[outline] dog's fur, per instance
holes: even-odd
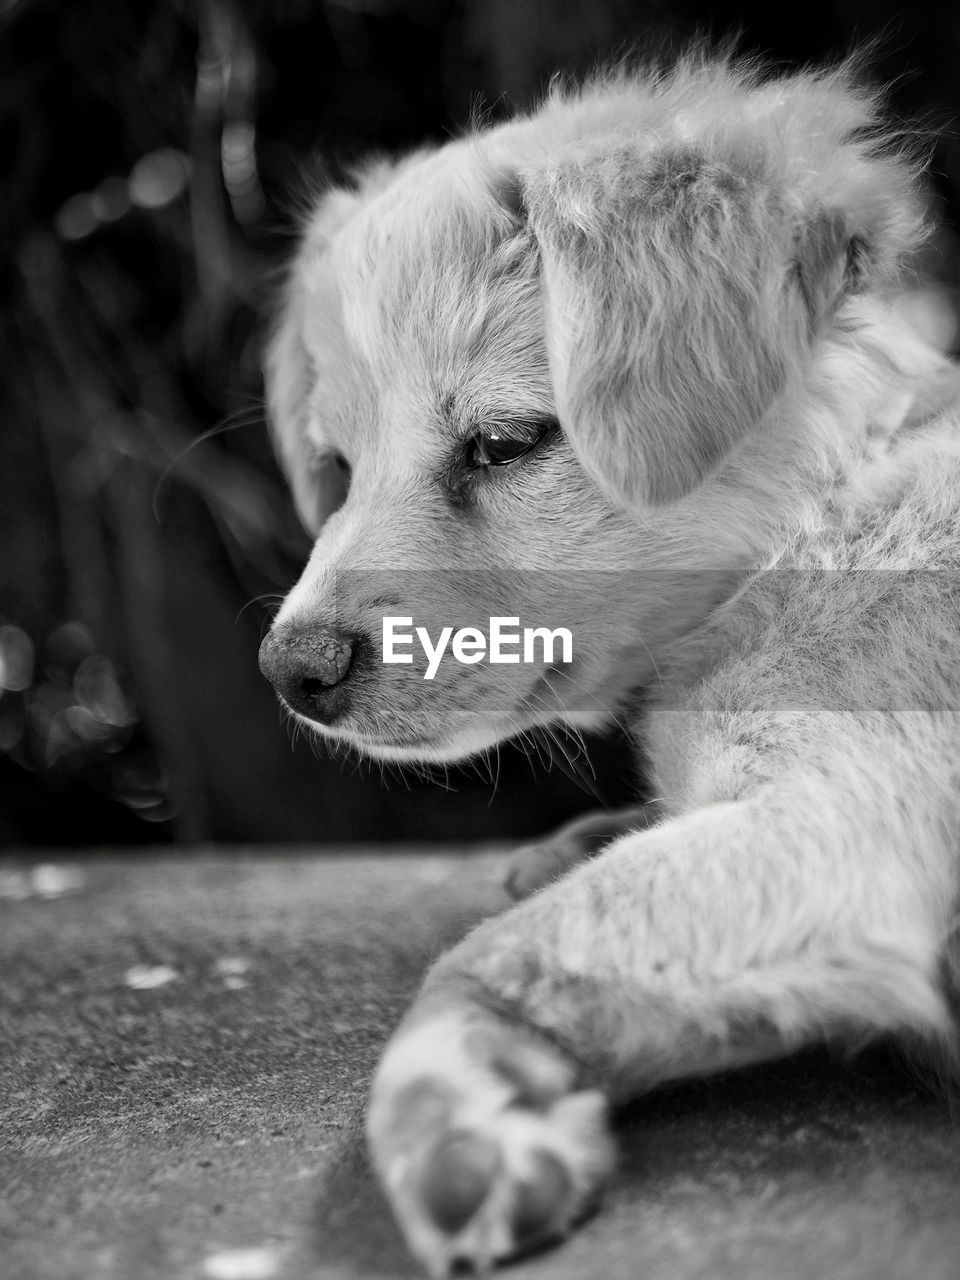
[[[624,74],[553,96],[533,115],[365,172],[356,191],[327,194],[309,217],[267,361],[271,418],[300,509],[318,541],[305,573],[278,613],[271,643],[295,646],[337,628],[376,634],[384,611],[457,619],[498,612],[504,585],[518,582],[535,617],[550,612],[560,572],[571,622],[585,636],[574,670],[475,665],[428,685],[409,666],[358,670],[331,736],[385,758],[454,760],[539,724],[588,728],[629,716],[652,760],[657,812],[631,815],[598,855],[479,928],[435,966],[377,1073],[368,1120],[374,1161],[412,1248],[438,1276],[460,1258],[482,1267],[537,1239],[564,1232],[596,1194],[611,1162],[604,1104],[665,1079],[756,1061],[824,1037],[854,1046],[888,1032],[951,1049],[960,846],[960,424],[955,371],[910,319],[901,299],[922,229],[916,166],[877,126],[877,104],[849,68],[770,79],[739,65],[692,56],[668,73]],[[465,439],[493,423],[556,417],[561,428],[531,460],[466,480],[457,471]],[[561,843],[564,867],[582,850],[581,827]],[[391,571],[389,592],[372,587],[359,569]],[[535,872],[513,871],[521,892],[544,877]],[[333,455],[353,469],[348,494]]]

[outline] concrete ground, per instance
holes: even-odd
[[[366,1082],[379,1048],[428,959],[481,915],[504,905],[494,854],[421,857],[391,853],[377,857],[242,856],[100,859],[75,864],[86,883],[12,863],[0,876],[0,1275],[5,1280],[357,1280],[416,1276],[365,1165],[359,1126]],[[654,1093],[619,1118],[623,1169],[605,1208],[567,1244],[504,1271],[505,1280],[952,1280],[960,1279],[960,1121],[878,1050],[847,1064],[817,1052],[786,1063]]]

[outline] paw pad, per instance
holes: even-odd
[[[496,1142],[468,1130],[452,1131],[437,1143],[429,1155],[428,1167],[421,1184],[422,1203],[437,1227],[451,1235],[460,1231],[480,1208],[501,1165],[501,1158]]]
[[[531,1160],[534,1166],[532,1177],[519,1182],[516,1191],[516,1199],[511,1216],[511,1225],[515,1242],[519,1246],[530,1244],[542,1237],[551,1234],[557,1219],[557,1208],[569,1202],[572,1189],[570,1179],[560,1160],[549,1152],[539,1148],[532,1155]]]

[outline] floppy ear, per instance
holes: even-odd
[[[802,367],[813,340],[847,289],[855,286],[855,243],[840,212],[802,212],[783,194],[742,166],[711,158],[690,147],[672,146],[653,153],[621,138],[603,138],[545,170],[526,174],[523,185],[529,220],[540,249],[549,353],[561,424],[588,473],[619,502],[657,504],[677,499],[703,481],[772,405],[796,369]]]
[[[316,376],[303,337],[309,286],[336,236],[366,202],[380,195],[404,168],[415,163],[432,148],[425,147],[398,159],[373,156],[352,171],[356,189],[332,188],[315,197],[309,214],[303,223],[299,245],[280,291],[279,302],[264,359],[265,389],[269,424],[278,457],[290,484],[299,516],[307,531],[315,537],[328,517],[343,504],[348,484],[347,474],[336,458],[319,456],[311,442],[307,420],[308,402]],[[317,306],[315,297],[308,305]]]
[[[332,237],[349,219],[360,204],[359,194],[337,188],[323,196],[305,223],[298,248],[281,287],[275,317],[263,360],[268,422],[278,458],[290,485],[297,511],[306,530],[315,538],[327,517],[341,505],[345,495],[344,476],[334,460],[317,458],[311,443],[307,420],[309,398],[314,378],[310,357],[303,339],[306,277],[319,256],[326,252]]]
[[[290,271],[272,335],[267,348],[264,368],[268,419],[276,454],[288,481],[300,520],[307,532],[315,538],[325,522],[344,502],[348,487],[348,475],[335,457],[318,456],[308,428],[308,408],[314,375],[312,363],[303,339],[303,288],[297,272],[303,256],[301,252]]]

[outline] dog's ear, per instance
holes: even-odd
[[[313,378],[311,361],[302,336],[302,294],[292,272],[265,359],[265,378],[268,419],[276,453],[288,482],[301,523],[312,537],[316,537],[326,520],[342,503],[346,495],[343,472],[334,459],[318,455],[308,430],[307,415]]]
[[[308,307],[313,325],[321,328],[325,317],[315,314],[315,308],[330,309],[332,301],[316,283],[325,272],[335,237],[367,203],[381,194],[404,168],[419,161],[431,148],[426,147],[398,159],[373,156],[352,171],[354,188],[331,187],[312,197],[308,215],[303,222],[298,248],[282,285],[264,361],[265,388],[268,419],[276,451],[291,488],[299,516],[307,531],[316,537],[327,518],[343,504],[348,480],[343,464],[317,450],[310,434],[307,418],[310,394],[319,373],[313,366],[303,337]],[[327,317],[331,330],[340,329],[339,315]]]
[[[333,236],[351,217],[362,201],[359,193],[337,189],[325,194],[306,221],[297,251],[282,283],[273,328],[265,352],[264,369],[267,415],[276,453],[289,483],[300,519],[307,531],[315,538],[326,519],[341,505],[344,497],[343,471],[334,460],[318,457],[308,429],[307,413],[314,372],[304,339],[305,310],[310,277],[319,258],[326,252]]]
[[[621,138],[580,145],[576,154],[524,174],[522,205],[540,250],[549,356],[561,423],[584,467],[617,502],[652,505],[679,499],[707,477],[780,396],[846,290],[856,287],[865,246],[852,234],[840,210],[804,209],[776,184],[751,174],[749,162],[711,158],[692,147],[676,145],[652,151]]]

